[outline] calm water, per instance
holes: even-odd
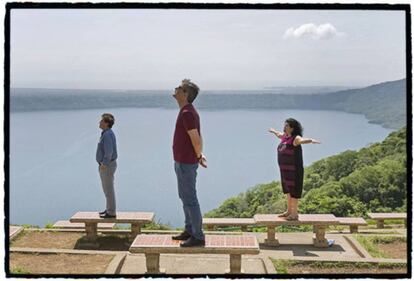
[[[14,224],[34,224],[42,226],[48,222],[69,218],[77,211],[100,211],[104,209],[104,196],[101,188],[95,156],[96,145],[100,134],[98,124],[102,110],[94,110],[11,113],[10,150],[10,222]],[[204,151],[208,159],[208,169],[199,168],[197,189],[202,211],[206,212],[219,206],[224,200],[258,184],[279,180],[275,151],[278,141],[266,131],[272,126],[281,131],[284,119],[294,117],[303,123],[306,137],[312,137],[322,141],[322,145],[304,145],[304,160],[306,166],[319,159],[350,149],[359,149],[371,143],[382,140],[392,131],[370,123],[361,115],[330,111],[308,111],[300,110],[278,111],[235,111],[199,111],[202,123],[201,127],[204,140]],[[156,213],[156,220],[177,227],[182,226],[183,216],[181,204],[178,197],[172,157],[172,140],[177,110],[151,109],[113,109],[103,111],[115,114],[116,123],[113,129],[116,134],[118,143],[118,169],[115,176],[118,211],[152,211]]]

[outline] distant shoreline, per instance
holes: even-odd
[[[281,94],[271,93],[263,90],[253,91],[218,91],[214,93],[207,91],[198,97],[196,101],[197,108],[206,110],[330,110],[351,113],[363,114],[370,123],[379,124],[385,128],[398,129],[406,125],[406,79],[377,84],[361,89],[346,90],[329,93],[305,94]],[[118,108],[153,108],[176,109],[176,104],[168,91],[121,91],[67,90],[33,89],[12,88],[10,98],[10,112],[22,112],[56,110],[72,110]]]

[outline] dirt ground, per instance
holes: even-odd
[[[15,253],[10,253],[10,268],[11,272],[15,271],[19,271],[23,273],[38,274],[103,274],[114,256],[112,255],[90,255],[68,254],[37,254]]]
[[[385,244],[377,244],[378,249],[382,252],[386,254],[391,258],[406,259],[407,257],[407,247],[406,243],[398,241],[394,241],[396,242]]]
[[[69,249],[89,249],[88,246],[83,245],[85,233],[61,232],[33,231],[28,231],[21,234],[12,242],[11,247],[40,248]],[[102,250],[127,251],[130,244],[126,236],[120,236],[100,235],[98,238],[99,248],[94,250]]]
[[[368,268],[360,268],[351,266],[341,267],[337,268],[337,267],[328,268],[312,267],[309,265],[289,265],[288,268],[288,274],[306,274],[310,273],[317,274],[360,274],[364,273],[369,274],[390,274],[403,273],[407,273],[407,267],[401,268],[380,268],[376,267]]]

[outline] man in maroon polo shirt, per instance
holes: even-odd
[[[198,94],[199,90],[198,86],[188,79],[184,79],[179,87],[175,88],[175,92],[173,96],[176,100],[179,106],[180,110],[177,118],[173,142],[173,152],[175,164],[175,170],[177,178],[179,198],[182,200],[185,217],[185,230],[180,234],[172,238],[176,240],[185,240],[180,244],[182,247],[205,246],[205,237],[202,228],[202,216],[196,193],[196,183],[197,169],[199,164],[206,168],[206,159],[202,152],[202,140],[200,130],[200,121],[198,113],[192,104]]]

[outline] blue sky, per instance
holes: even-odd
[[[184,78],[190,78],[203,89],[261,89],[272,86],[340,86],[359,87],[405,77],[405,20],[403,11],[366,11],[278,10],[158,10],[132,9],[117,10],[71,9],[57,10],[49,9],[18,9],[11,12],[11,87],[75,88],[84,89],[172,89]]]

